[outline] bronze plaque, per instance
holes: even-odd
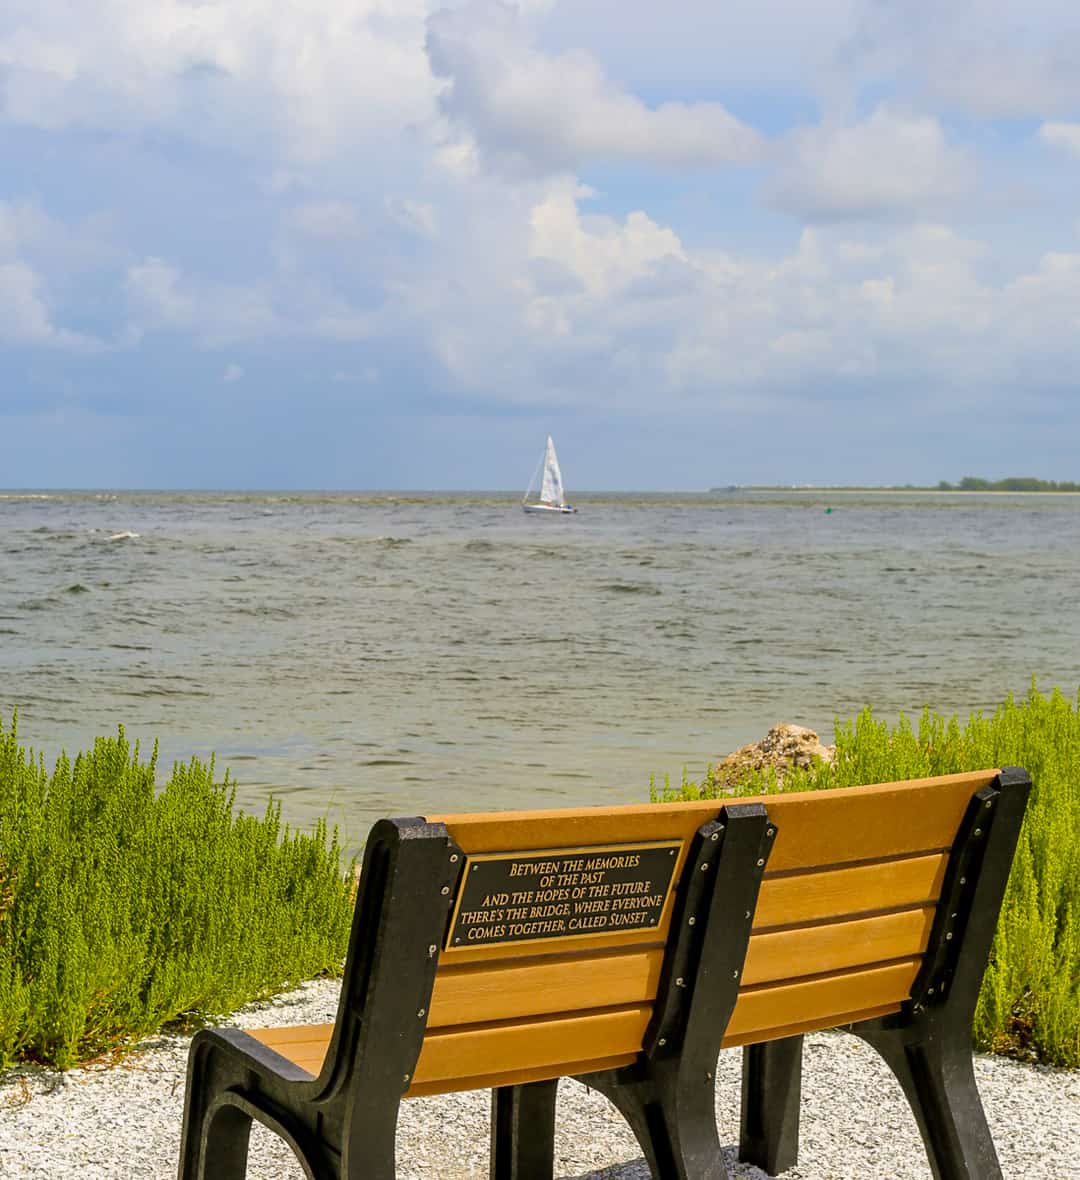
[[[485,946],[516,941],[572,937],[654,928],[660,924],[681,845],[678,841],[658,843],[534,851],[526,853],[468,856],[447,941],[447,949]]]

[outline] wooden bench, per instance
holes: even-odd
[[[393,1177],[399,1101],[462,1089],[492,1088],[491,1175],[499,1180],[551,1180],[557,1078],[575,1076],[608,1096],[632,1126],[655,1178],[721,1180],[726,1174],[714,1117],[714,1069],[720,1047],[745,1045],[740,1156],[775,1174],[796,1161],[802,1034],[843,1027],[874,1045],[895,1072],[915,1113],[936,1178],[990,1180],[1001,1174],[974,1082],[970,1042],[972,1017],[1030,787],[1026,773],[1010,768],[894,784],[752,799],[379,821],[366,847],[337,1020],[334,1025],[267,1030],[208,1029],[195,1035],[190,1054],[180,1169],[181,1180],[239,1180],[245,1172],[251,1120],[258,1119],[289,1143],[310,1178]]]

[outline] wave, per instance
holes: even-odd
[[[619,581],[602,583],[598,586],[599,590],[615,593],[642,594],[653,596],[658,596],[662,594],[661,589],[649,583],[638,583]]]

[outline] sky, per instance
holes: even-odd
[[[524,488],[550,431],[557,441],[568,489],[690,490],[739,483],[934,483],[970,475],[1080,479],[1080,9],[1073,0],[782,0],[523,0],[518,4],[465,0],[7,0],[0,8],[0,487],[225,488]]]

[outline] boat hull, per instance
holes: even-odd
[[[530,514],[551,516],[575,514],[577,509],[569,505],[550,505],[538,503],[526,503],[522,505],[524,513]]]

